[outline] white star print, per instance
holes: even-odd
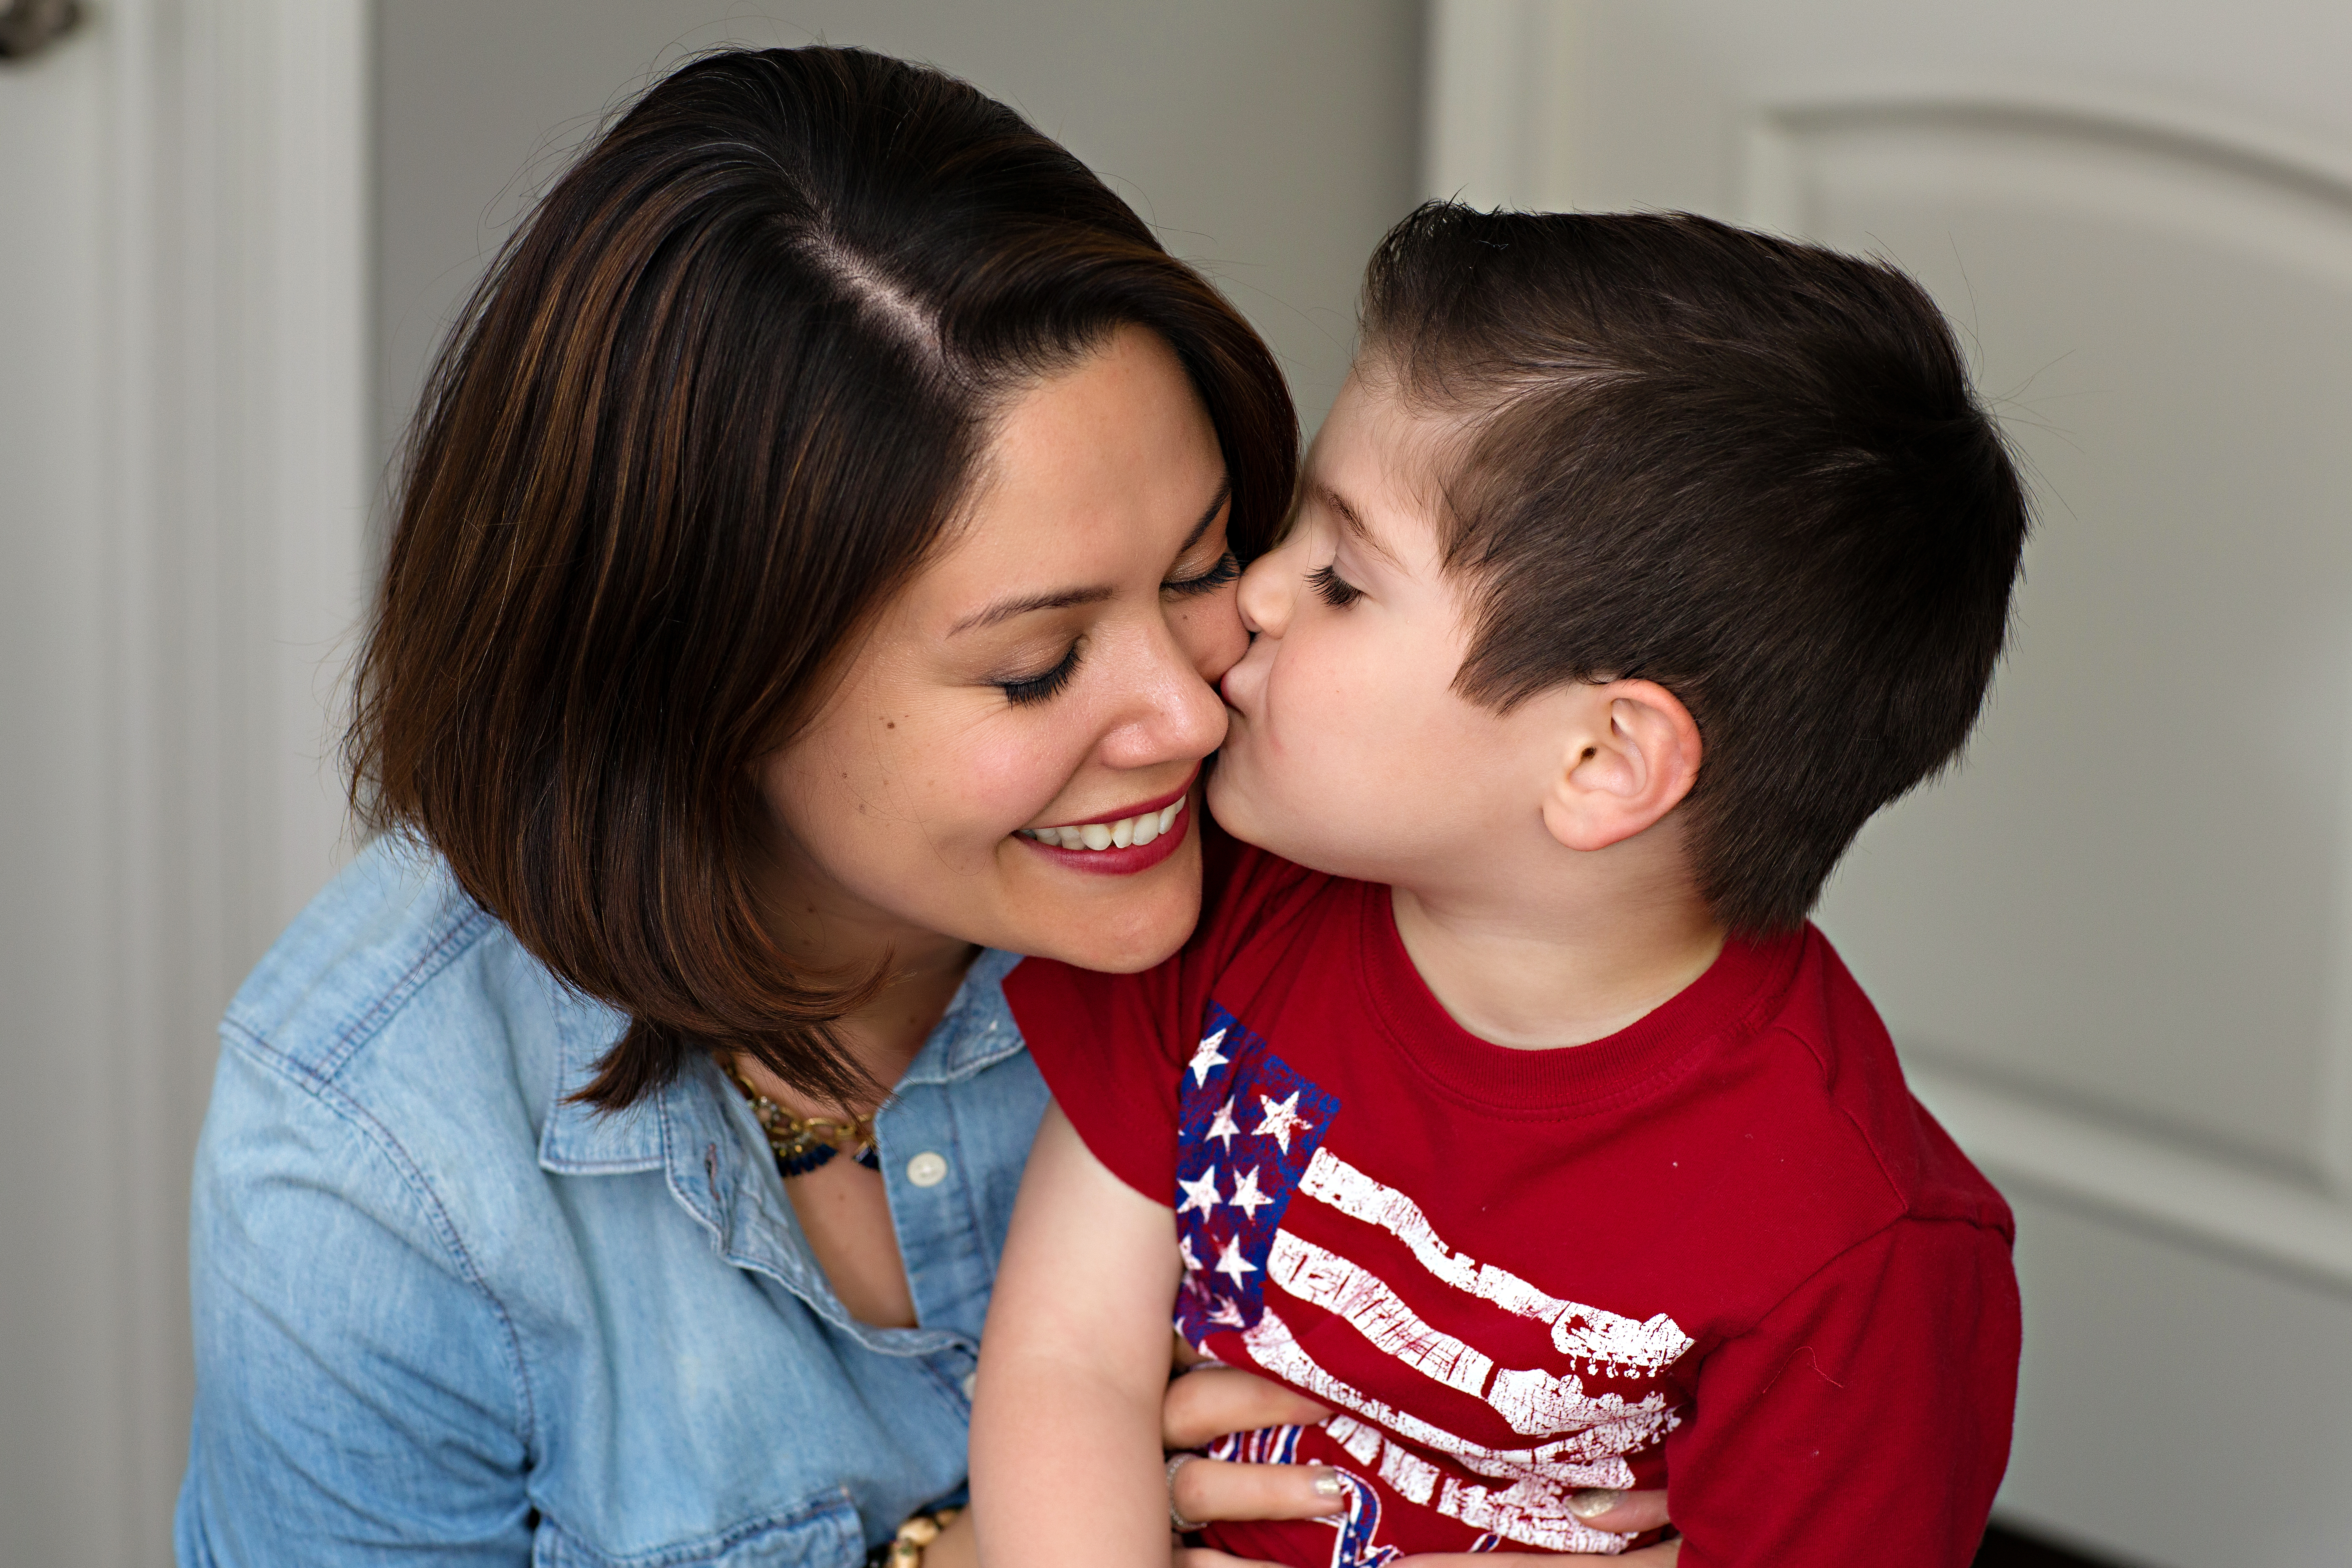
[[[1211,1127],[1205,1134],[1205,1139],[1219,1140],[1229,1153],[1232,1140],[1241,1132],[1234,1115],[1234,1100],[1230,1096],[1215,1114]]]
[[[1188,1064],[1195,1078],[1197,1087],[1204,1086],[1206,1079],[1215,1067],[1225,1064],[1231,1059],[1216,1050],[1227,1032],[1222,1029],[1203,1038]]]
[[[1214,1271],[1230,1276],[1237,1286],[1242,1285],[1244,1274],[1258,1271],[1255,1266],[1241,1256],[1239,1237],[1233,1237],[1226,1240],[1222,1246]]]
[[[1270,1096],[1262,1095],[1258,1098],[1262,1119],[1255,1131],[1257,1135],[1274,1137],[1286,1156],[1287,1141],[1292,1131],[1307,1125],[1307,1120],[1296,1111],[1301,1091],[1294,1090],[1285,1100],[1277,1104]]]
[[[1215,1167],[1211,1166],[1198,1181],[1187,1181],[1180,1176],[1177,1183],[1187,1196],[1176,1211],[1180,1216],[1197,1208],[1206,1215],[1221,1200]]]
[[[1180,1255],[1187,1276],[1196,1273],[1202,1268],[1202,1264],[1192,1250],[1190,1236],[1180,1237]]]
[[[1245,1326],[1237,1303],[1227,1298],[1219,1298],[1208,1320],[1213,1325],[1240,1328]]]
[[[1259,1169],[1252,1167],[1237,1182],[1231,1196],[1224,1201],[1234,1205],[1243,1207],[1246,1215],[1254,1220],[1255,1207],[1272,1204],[1274,1200],[1261,1193],[1258,1186]]]

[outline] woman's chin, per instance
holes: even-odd
[[[1051,905],[1014,945],[1024,952],[1106,973],[1128,973],[1145,970],[1172,955],[1190,936],[1199,918],[1201,904],[1201,858],[1197,841],[1189,834],[1174,853],[1143,872],[1127,876],[1110,876],[1050,868],[1049,886],[1035,889],[1039,900]]]

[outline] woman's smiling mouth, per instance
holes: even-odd
[[[1175,801],[1156,811],[1150,810],[1108,821],[1022,829],[1018,832],[1040,843],[1056,846],[1062,849],[1095,852],[1150,845],[1158,836],[1169,832],[1185,805],[1181,795]]]
[[[1014,835],[1063,861],[1090,870],[1129,872],[1143,869],[1164,859],[1184,837],[1188,794],[1198,774],[1181,788],[1160,799],[1124,808],[1119,816],[1020,829]]]

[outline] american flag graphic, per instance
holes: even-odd
[[[1662,1380],[1694,1342],[1665,1312],[1641,1321],[1553,1295],[1502,1266],[1480,1262],[1443,1238],[1415,1199],[1325,1145],[1342,1102],[1276,1056],[1268,1042],[1212,1000],[1180,1084],[1175,1206],[1183,1273],[1175,1327],[1198,1350],[1228,1330],[1221,1348],[1335,1409],[1315,1436],[1318,1462],[1332,1464],[1349,1493],[1346,1511],[1321,1521],[1336,1531],[1329,1568],[1387,1568],[1402,1552],[1392,1538],[1422,1510],[1453,1521],[1472,1538],[1448,1551],[1491,1552],[1510,1543],[1554,1552],[1618,1552],[1634,1538],[1586,1527],[1569,1505],[1578,1488],[1633,1486],[1627,1457],[1655,1444],[1680,1421]],[[1452,1431],[1415,1407],[1420,1391],[1433,1383],[1482,1401],[1512,1436],[1499,1443]],[[1338,1251],[1331,1215],[1387,1232],[1412,1254],[1411,1273],[1391,1281]],[[1523,1334],[1509,1363],[1454,1331],[1476,1332],[1482,1313],[1529,1321],[1549,1328],[1549,1353],[1533,1352]],[[1230,1436],[1209,1450],[1214,1457],[1282,1462],[1298,1448],[1306,1429],[1286,1427]],[[1289,1322],[1301,1305],[1353,1328],[1310,1351]]]
[[[1183,1279],[1175,1310],[1178,1331],[1197,1348],[1217,1330],[1253,1328],[1263,1315],[1265,1272],[1277,1229],[1306,1171],[1341,1103],[1286,1066],[1264,1041],[1212,1000],[1204,1010],[1202,1038],[1184,1072],[1181,1089],[1176,1204]]]

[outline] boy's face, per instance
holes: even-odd
[[[1346,384],[1307,458],[1299,511],[1286,541],[1250,567],[1241,584],[1240,606],[1255,640],[1220,685],[1232,715],[1208,797],[1217,817],[1235,836],[1319,870],[1372,881],[1420,886],[1474,874],[1476,864],[1538,847],[1541,794],[1558,759],[1559,734],[1535,701],[1503,716],[1456,695],[1452,684],[1469,646],[1461,586],[1440,571],[1433,474],[1445,424],[1412,411],[1361,368]]]

